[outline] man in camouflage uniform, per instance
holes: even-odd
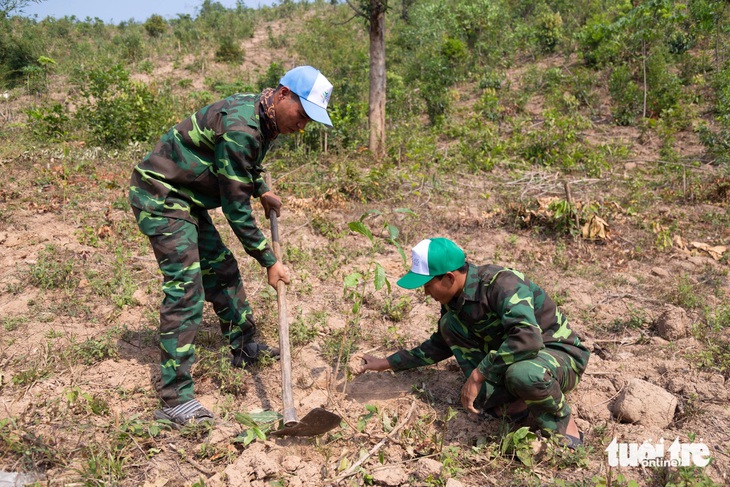
[[[545,292],[518,271],[494,265],[479,266],[466,262],[464,252],[452,241],[441,237],[422,241],[412,249],[412,270],[398,281],[399,286],[410,289],[423,286],[426,294],[441,303],[441,315],[436,332],[426,341],[412,350],[401,350],[383,359],[365,354],[358,354],[352,369],[357,375],[367,370],[390,370],[399,371],[436,363],[453,355],[467,378],[461,392],[462,406],[471,413],[484,413],[514,421],[522,420],[531,412],[544,434],[558,433],[564,436],[567,445],[574,448],[582,443],[582,434],[578,431],[564,394],[575,388],[588,362],[589,352],[568,325],[568,321]]]
[[[278,281],[289,282],[288,271],[275,257],[252,214],[251,197],[259,197],[268,219],[272,210],[279,216],[281,201],[264,183],[262,161],[274,139],[280,134],[289,134],[302,130],[312,120],[332,126],[326,110],[332,86],[319,71],[309,66],[301,66],[286,72],[277,89],[269,88],[258,94],[236,94],[203,108],[171,129],[133,171],[129,199],[140,230],[149,238],[164,279],[164,298],[160,313],[161,380],[160,392],[163,408],[155,413],[155,417],[179,424],[212,420],[212,414],[195,400],[191,370],[195,357],[194,339],[202,318],[204,300],[211,302],[220,321],[222,332],[230,343],[233,365],[239,367],[256,363],[262,351],[271,351],[267,346],[254,342],[255,325],[236,260],[231,252],[224,244],[207,211],[220,207],[247,254],[267,269],[268,283],[275,288]]]

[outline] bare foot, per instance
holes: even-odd
[[[572,416],[571,414],[568,425],[566,429],[566,435],[569,435],[573,437],[578,438],[580,437],[580,433],[578,428]]]

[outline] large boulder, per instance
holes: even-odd
[[[672,422],[678,402],[675,396],[660,387],[639,379],[631,379],[619,396],[613,406],[613,414],[619,421],[663,428],[667,426]]]

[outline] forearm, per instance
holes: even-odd
[[[414,349],[408,350],[401,350],[387,357],[390,368],[395,371],[400,371],[434,364],[452,356],[452,350],[444,343],[439,334],[434,334],[431,338]]]

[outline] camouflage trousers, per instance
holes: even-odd
[[[255,330],[251,307],[247,300],[237,262],[231,252],[224,244],[206,210],[199,210],[192,213],[197,225],[189,221],[155,215],[132,207],[141,232],[148,236],[164,279],[163,288],[164,296],[160,311],[161,379],[160,396],[165,406],[174,406],[193,399],[194,395],[191,368],[195,359],[195,349],[194,340],[203,316],[204,301],[211,302],[220,322],[223,335],[229,342],[233,351],[252,340]]]
[[[534,358],[516,362],[508,367],[502,382],[496,384],[485,381],[475,402],[475,407],[496,416],[499,406],[506,406],[520,399],[524,400],[541,430],[548,435],[554,432],[564,434],[570,418],[571,410],[564,396],[577,386],[584,369],[566,353],[559,350],[544,348]],[[475,337],[463,336],[463,329],[448,325],[441,328],[441,333],[452,350],[457,361],[465,376],[469,377],[472,372],[487,355],[482,349],[484,343],[479,343]]]

